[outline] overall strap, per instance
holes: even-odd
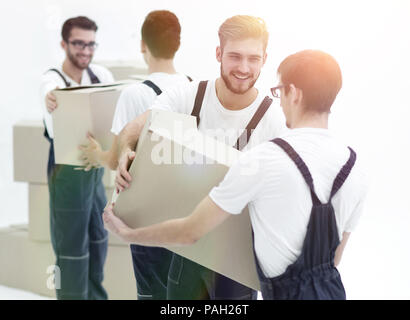
[[[355,163],[356,159],[356,154],[354,150],[352,148],[348,147],[350,151],[350,155],[348,160],[345,164],[341,169],[335,179],[333,184],[329,200],[329,204],[332,198],[342,186],[346,180],[350,173]]]
[[[308,185],[310,189],[311,193],[312,201],[314,205],[320,205],[321,203],[316,194],[314,190],[313,179],[310,172],[305,163],[302,159],[290,145],[284,140],[280,138],[275,139],[271,141],[276,144],[282,148],[288,155],[295,164],[301,173],[304,179]]]
[[[71,84],[58,69],[53,68],[48,70],[49,71],[53,71],[57,73],[61,78],[64,82],[66,87],[71,87]]]
[[[160,95],[162,92],[162,90],[156,85],[151,81],[150,80],[147,80],[143,81],[143,83],[144,84],[153,89],[157,95]]]
[[[87,72],[90,78],[92,84],[101,83],[101,82],[98,78],[93,72],[90,67],[87,67]]]
[[[234,147],[240,151],[247,145],[254,129],[255,129],[262,118],[270,106],[272,102],[272,99],[267,96],[266,96],[259,106],[252,118],[245,129],[239,137]],[[245,143],[240,144],[243,140]],[[245,139],[246,136],[246,141]]]
[[[197,119],[197,125],[198,127],[200,122],[200,118],[199,116],[203,101],[208,81],[200,81],[199,83],[197,92],[194,104],[194,107],[192,112],[191,115],[196,117]]]

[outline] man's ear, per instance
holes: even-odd
[[[144,41],[145,40],[141,40],[140,45],[141,53],[145,53],[147,49],[146,45]]]
[[[61,40],[60,44],[63,49],[63,50],[67,50],[67,46],[68,46],[66,42],[63,40]]]
[[[290,87],[289,92],[290,93],[292,98],[292,102],[297,105],[298,104],[300,104],[303,100],[303,91],[298,88],[295,87],[294,84],[290,84],[289,87]]]
[[[219,63],[221,63],[222,57],[222,50],[220,46],[217,46],[216,49],[216,58]]]

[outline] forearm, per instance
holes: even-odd
[[[191,215],[184,218],[170,220],[147,227],[129,230],[129,237],[128,241],[130,242],[148,246],[162,246],[166,245],[173,246],[190,245],[196,242],[228,218],[231,215],[220,208],[207,196],[199,203]]]
[[[121,155],[130,151],[134,151],[139,137],[143,129],[150,112],[150,109],[126,125],[120,133],[118,137],[117,159],[121,157]]]
[[[101,151],[98,155],[98,160],[101,165],[106,167],[112,170],[116,170],[116,169],[118,165],[117,154],[111,149],[107,151]]]
[[[109,205],[104,211],[103,218],[104,224],[106,229],[120,237],[124,242],[133,243],[146,246],[180,246],[193,244],[220,224],[231,215],[220,208],[207,196],[201,201],[192,214],[184,218],[174,219],[146,227],[134,229],[129,228],[123,221],[114,214],[113,209],[113,205]]]
[[[111,146],[111,148],[107,151],[103,151],[99,156],[100,159],[102,164],[112,170],[116,170],[118,165],[118,136],[114,134]]]

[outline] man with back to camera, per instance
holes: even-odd
[[[156,100],[150,109],[159,109],[177,112],[196,116],[199,130],[239,149],[245,148],[273,138],[279,135],[284,128],[283,116],[278,107],[271,106],[272,100],[261,93],[254,86],[266,59],[266,50],[268,39],[268,34],[265,23],[262,19],[250,16],[237,15],[228,19],[221,25],[219,32],[220,44],[216,50],[216,57],[221,66],[221,75],[217,80],[196,82],[182,86],[175,87],[162,93]],[[255,291],[177,254],[173,254],[172,260],[168,277],[168,299],[257,299]],[[127,170],[130,162],[135,156],[135,146],[150,111],[148,111],[128,124],[121,133],[119,138],[120,152],[119,164],[116,177],[116,186],[121,191],[128,187],[131,179]],[[250,136],[249,145],[246,138]]]
[[[127,123],[146,111],[153,103],[156,97],[161,94],[162,90],[189,82],[189,78],[177,72],[174,67],[174,57],[180,45],[180,37],[181,27],[177,17],[172,12],[165,10],[151,11],[145,19],[141,29],[141,51],[148,66],[149,75],[144,82],[131,85],[122,91],[117,104],[111,131],[114,135],[112,146],[109,151],[103,151],[97,141],[89,136],[90,143],[86,146],[82,146],[84,157],[84,165],[88,167],[103,165],[115,170],[118,164],[118,135]],[[136,280],[139,300],[149,299],[162,300],[167,298],[168,269],[172,258],[172,252],[162,248],[156,248],[134,245],[130,246],[132,256],[134,273]]]
[[[63,25],[61,46],[67,55],[61,67],[49,70],[43,75],[41,85],[41,97],[45,107],[44,111],[45,135],[50,143],[50,148],[47,173],[50,199],[50,226],[51,240],[56,259],[56,265],[60,270],[61,288],[56,288],[57,299],[107,299],[107,294],[102,285],[103,277],[103,268],[106,257],[108,236],[101,219],[100,212],[106,205],[105,189],[102,183],[103,168],[87,170],[74,170],[75,166],[55,164],[53,141],[53,133],[52,112],[58,107],[56,99],[52,92],[57,87],[61,88],[87,85],[95,83],[108,83],[114,81],[112,74],[106,68],[90,63],[97,45],[96,40],[97,25],[87,17],[80,16],[66,20]]]
[[[287,57],[278,67],[279,85],[271,89],[274,97],[280,98],[287,125],[291,130],[279,138],[263,143],[248,151],[230,168],[223,181],[208,194],[187,218],[169,220],[146,228],[129,229],[114,213],[112,207],[107,207],[103,217],[106,228],[127,242],[158,246],[171,245],[190,245],[225,221],[232,214],[239,214],[248,203],[254,236],[254,252],[263,299],[310,300],[322,299],[341,300],[346,299],[344,287],[337,269],[350,234],[356,226],[363,209],[364,198],[367,191],[367,179],[354,151],[334,137],[328,129],[328,120],[331,107],[342,85],[342,78],[339,66],[333,57],[321,51],[305,50]],[[248,169],[250,164],[258,169],[251,174]]]

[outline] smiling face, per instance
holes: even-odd
[[[261,69],[265,62],[266,58],[263,42],[261,39],[247,38],[248,39],[234,40],[227,40],[223,47],[217,47],[216,55],[218,60],[221,64],[221,76],[227,88],[232,92],[236,94],[244,94],[252,88],[260,75]]]
[[[62,41],[62,46],[66,53],[68,58],[73,65],[79,69],[83,70],[87,68],[91,62],[92,58],[95,51],[88,46],[83,49],[75,45],[76,42],[80,42],[88,44],[94,42],[95,42],[96,33],[92,30],[87,30],[75,27],[71,31],[67,42]]]

